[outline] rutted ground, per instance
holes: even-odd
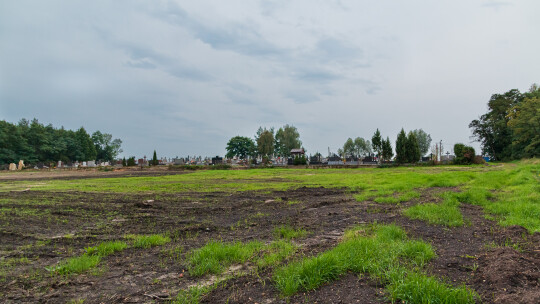
[[[353,226],[368,223],[395,223],[404,229],[410,237],[431,243],[437,255],[427,266],[428,273],[445,279],[456,286],[465,284],[478,292],[485,303],[538,303],[540,299],[540,237],[538,233],[531,235],[524,229],[516,226],[504,228],[485,218],[481,207],[467,204],[459,205],[466,225],[454,228],[432,225],[402,216],[403,209],[416,204],[441,201],[439,192],[460,191],[457,187],[442,187],[419,190],[420,195],[400,204],[378,203],[370,199],[359,203],[346,189],[302,188],[285,191],[266,191],[157,194],[125,194],[41,191],[0,192],[0,295],[8,303],[60,303],[84,299],[84,303],[141,303],[171,300],[181,291],[195,285],[207,284],[211,276],[193,277],[187,270],[186,254],[213,240],[249,242],[255,240],[268,244],[276,239],[274,228],[286,225],[307,230],[308,234],[292,241],[299,250],[285,262],[304,256],[313,256],[335,247],[340,241],[345,230]],[[205,303],[286,303],[271,281],[273,268],[262,268],[257,272],[249,262],[244,265],[233,265],[227,276],[213,278],[222,282],[200,299]],[[167,244],[145,249],[131,247],[104,258],[97,268],[82,274],[66,277],[50,274],[46,269],[69,257],[82,255],[87,247],[109,240],[124,240],[127,234],[165,234],[173,240]],[[387,303],[387,294],[379,282],[368,277],[348,274],[313,291],[299,293],[287,300],[296,303]]]

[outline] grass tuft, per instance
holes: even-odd
[[[153,234],[155,235],[129,235],[125,236],[126,238],[131,239],[132,239],[133,243],[133,247],[138,248],[149,248],[157,246],[160,246],[170,242],[171,241],[169,237],[158,234]]]
[[[243,263],[252,257],[263,248],[263,243],[257,241],[253,241],[245,244],[239,242],[233,243],[226,243],[215,241],[211,241],[204,246],[192,252],[188,258],[188,269],[190,273],[195,276],[201,276],[207,274],[217,274],[222,272],[227,267],[235,263]]]
[[[103,257],[106,256],[110,255],[116,252],[122,251],[128,247],[128,243],[121,241],[110,241],[108,242],[104,242],[96,246],[86,248],[86,254],[91,256],[95,255]]]
[[[280,238],[290,240],[292,239],[304,237],[307,233],[307,231],[303,229],[295,229],[289,226],[282,226],[284,225],[277,227],[274,229],[274,235],[278,238]]]
[[[82,256],[70,258],[66,260],[60,264],[52,268],[47,269],[56,274],[63,275],[67,276],[67,275],[83,273],[89,269],[96,267],[100,263],[101,257],[97,255],[93,256],[86,255],[82,255]]]

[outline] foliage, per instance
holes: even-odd
[[[370,141],[360,137],[355,137],[354,142],[355,152],[357,157],[365,156],[371,153],[372,153],[372,148],[371,143]]]
[[[391,160],[394,154],[393,151],[391,143],[388,137],[387,138],[387,139],[382,141],[382,159],[386,161],[387,161]]]
[[[133,156],[131,157],[129,157],[127,161],[127,166],[134,166],[136,165],[135,161],[135,157]]]
[[[227,152],[226,157],[229,158],[237,157],[241,159],[245,159],[249,156],[252,156],[256,150],[256,146],[253,140],[247,137],[237,136],[231,138],[227,144],[226,148]]]
[[[455,156],[454,163],[457,164],[471,164],[475,162],[475,152],[474,148],[460,143],[458,143],[454,145],[454,152]]]
[[[484,114],[478,119],[472,121],[469,126],[472,130],[473,136],[481,143],[483,154],[489,156],[494,160],[501,160],[518,159],[524,157],[532,157],[540,155],[540,140],[539,133],[540,115],[538,112],[538,98],[540,98],[540,88],[536,85],[532,85],[530,91],[522,94],[516,88],[505,93],[492,95],[488,103],[488,112]]]
[[[305,165],[307,164],[307,160],[305,156],[303,155],[297,155],[299,156],[295,156],[293,162],[294,165]]]
[[[155,166],[156,166],[160,163],[159,162],[157,158],[157,155],[156,150],[154,150],[152,159],[150,163],[150,165]]]
[[[513,158],[531,157],[540,156],[540,98],[536,97],[531,98],[526,98],[520,103],[512,107],[509,114],[507,115],[508,121],[508,126],[513,130],[512,143],[512,154]]]
[[[296,127],[287,124],[281,128],[279,128],[275,135],[275,149],[274,154],[280,156],[284,157],[288,157],[291,155],[290,152],[293,149],[297,149],[301,148],[302,144],[300,140],[300,135]]]
[[[412,131],[412,132],[416,137],[417,140],[420,153],[420,157],[426,155],[429,150],[432,140],[431,136],[421,129],[417,129]]]
[[[257,146],[257,150],[259,154],[260,155],[267,158],[273,154],[274,150],[274,133],[273,128],[269,130],[265,129],[260,132],[258,130],[258,137],[256,138]]]
[[[406,148],[407,162],[412,163],[416,163],[420,160],[421,154],[418,144],[417,138],[413,132],[409,132],[406,143]]]
[[[355,156],[356,152],[356,148],[353,140],[351,139],[353,138],[348,138],[343,146],[342,150],[345,157]]]
[[[119,153],[124,152],[121,148],[122,141],[119,139],[112,139],[112,134],[102,133],[99,131],[97,131],[92,134],[92,140],[94,144],[96,152],[96,159],[102,161],[107,161],[112,162],[116,158]]]
[[[406,163],[409,160],[407,147],[408,141],[406,134],[403,128],[402,128],[400,132],[398,134],[396,142],[396,162],[400,164]]]
[[[378,157],[380,157],[382,153],[383,140],[381,136],[380,131],[379,132],[378,128],[372,137],[372,141],[371,142],[373,150],[375,151]]]
[[[58,129],[54,128],[51,124],[45,126],[36,119],[29,121],[25,119],[21,119],[17,125],[4,121],[0,121],[0,164],[16,162],[22,159],[28,164],[32,164],[40,162],[47,163],[55,162],[59,160],[66,162],[74,161],[103,160],[112,160],[120,151],[121,140],[117,139],[113,140],[111,134],[104,134],[96,130],[92,137],[82,127],[75,131],[67,130],[62,127]]]
[[[127,166],[127,162],[125,157],[123,157],[122,162],[122,166],[125,166],[123,167]]]

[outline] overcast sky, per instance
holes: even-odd
[[[442,140],[446,151],[456,142],[470,143],[468,123],[485,112],[490,95],[515,88],[525,91],[531,84],[540,82],[539,0],[493,1],[482,0],[424,1],[248,1],[242,0],[210,1],[0,1],[0,119],[16,123],[22,118],[36,118],[46,124],[73,129],[83,126],[90,132],[100,130],[122,139],[125,156],[150,156],[155,148],[159,156],[224,155],[227,141],[237,135],[252,137],[259,126],[276,127],[291,124],[297,127],[308,153],[335,151],[350,137],[370,138],[377,128],[394,143],[399,130],[424,129],[436,141]]]

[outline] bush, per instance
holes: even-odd
[[[296,165],[306,165],[307,163],[306,157],[303,155],[299,156],[296,156],[293,161],[293,164]]]
[[[457,164],[470,164],[475,163],[475,158],[476,156],[474,148],[460,143],[458,143],[454,145],[454,150],[455,156],[454,163]]]

